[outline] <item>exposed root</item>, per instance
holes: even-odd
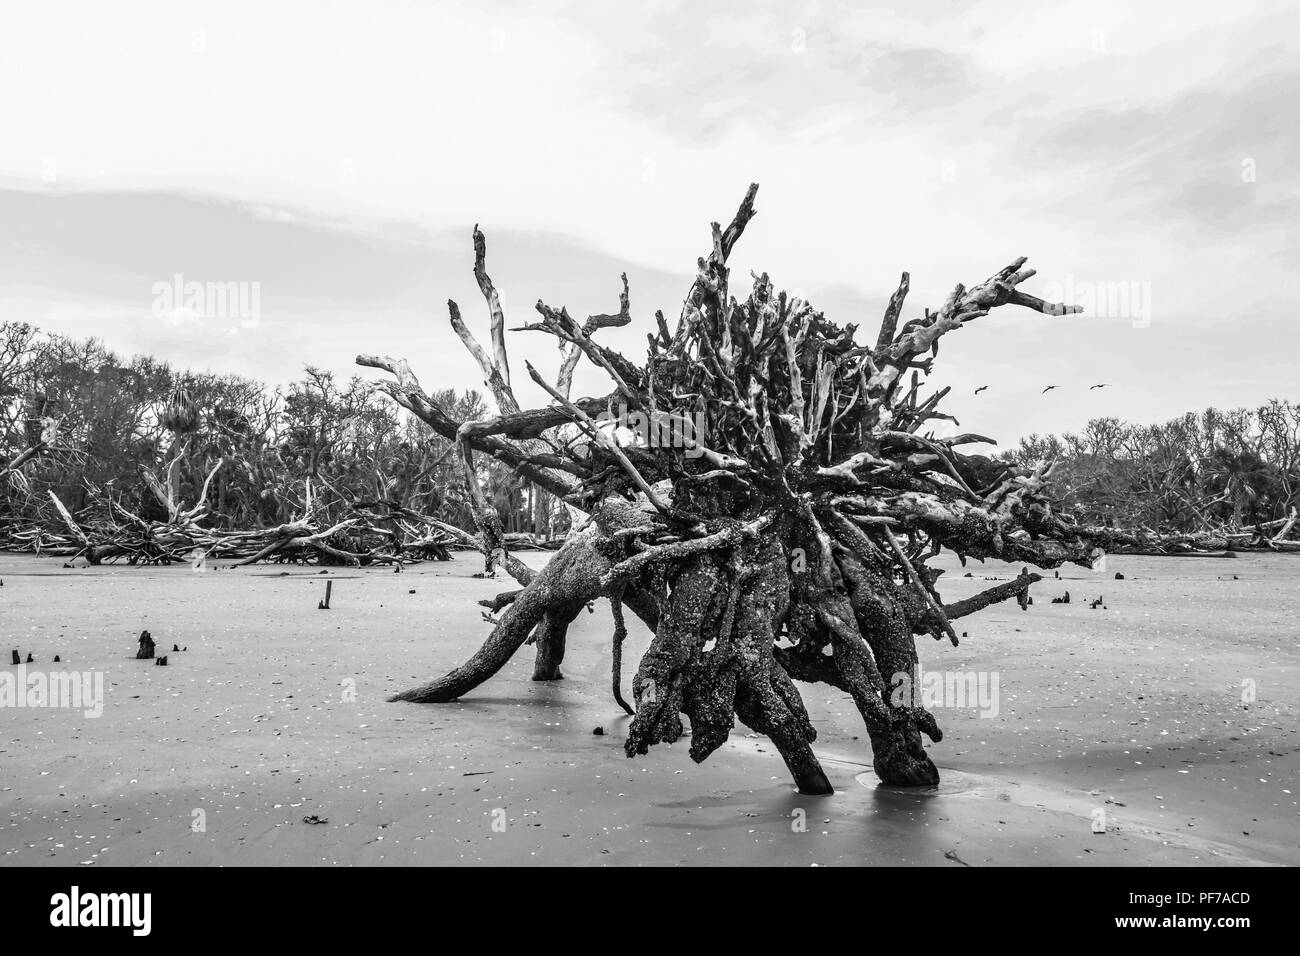
[[[611,609],[614,621],[614,629],[612,637],[612,691],[614,699],[628,715],[634,715],[635,709],[622,697],[621,681],[623,645],[627,637],[627,631],[622,609],[621,595],[613,595],[611,599]]]
[[[594,341],[597,330],[631,321],[626,279],[618,314],[579,319],[539,301],[540,321],[522,327],[557,339],[565,356],[554,387],[530,365],[529,374],[555,401],[545,409],[521,410],[510,387],[499,298],[485,273],[483,236],[475,234],[475,268],[492,317],[493,354],[476,344],[453,309],[453,325],[478,362],[500,406],[498,415],[477,422],[455,423],[422,389],[404,360],[362,355],[357,361],[393,373],[384,390],[440,434],[457,440],[483,542],[497,534],[473,464],[475,453],[488,455],[593,517],[523,589],[484,603],[503,614],[484,646],[461,668],[399,699],[451,701],[490,677],[533,632],[537,643],[536,680],[559,680],[567,626],[585,603],[606,595],[614,607],[612,691],[631,716],[624,748],[630,757],[682,738],[689,718],[691,759],[701,762],[727,741],[737,720],[773,741],[802,793],[830,793],[832,788],[811,747],[817,736],[794,680],[823,682],[846,691],[862,716],[880,780],[900,786],[934,785],[939,775],[924,746],[943,739],[936,720],[905,690],[918,672],[917,635],[958,640],[950,620],[1013,596],[1026,601],[1032,573],[954,605],[942,603],[930,560],[946,547],[960,555],[1052,567],[1068,560],[1089,566],[1122,538],[1075,525],[1045,494],[1052,463],[1018,466],[957,452],[958,445],[986,439],[972,432],[941,440],[926,433],[948,389],[920,394],[942,337],[1004,305],[1057,315],[1078,310],[1039,299],[1019,287],[1034,275],[1021,257],[975,286],[957,285],[942,306],[903,321],[910,280],[905,273],[875,337],[859,345],[854,327],[833,324],[804,300],[777,292],[765,273],[741,301],[730,286],[729,254],[754,215],[754,185],[728,226],[713,223],[711,252],[701,259],[674,329],[660,313],[642,365]],[[627,636],[622,604],[636,612],[655,633],[632,678],[632,707],[621,696],[622,647]],[[615,389],[599,399],[570,399],[573,366],[583,357],[607,373]],[[605,425],[618,402],[619,428]]]
[[[535,635],[536,653],[533,681],[555,681],[564,679],[560,667],[564,657],[568,627],[585,606],[585,602],[552,605],[544,613]]]

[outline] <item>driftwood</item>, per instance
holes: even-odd
[[[188,507],[176,499],[178,457],[166,468],[165,480],[142,468],[141,479],[167,513],[164,520],[148,520],[110,496],[98,496],[92,517],[75,517],[53,490],[48,490],[49,519],[41,522],[3,528],[3,545],[10,550],[84,558],[92,565],[117,561],[146,565],[190,562],[200,568],[207,559],[227,559],[233,567],[268,560],[350,565],[390,564],[428,559],[451,560],[449,547],[459,539],[447,531],[454,526],[413,514],[396,518],[353,505],[351,517],[326,524],[317,515],[310,478],[306,482],[302,515],[279,526],[242,531],[214,528],[207,523],[212,516],[208,502],[209,487],[224,462],[219,458],[208,474],[196,503]],[[393,519],[402,533],[382,525]]]
[[[473,455],[489,455],[587,515],[544,569],[487,604],[501,614],[483,647],[461,666],[393,699],[417,702],[455,701],[489,679],[530,637],[536,646],[535,680],[559,678],[566,626],[575,609],[604,596],[636,613],[655,633],[632,678],[633,714],[624,748],[630,757],[682,736],[689,719],[692,759],[703,760],[728,738],[736,719],[773,740],[802,792],[831,789],[811,747],[816,735],[794,682],[825,682],[849,693],[867,725],[879,777],[897,785],[933,784],[939,777],[921,738],[942,739],[935,719],[924,708],[891,700],[890,680],[917,667],[916,635],[958,640],[950,620],[1013,596],[1027,606],[1031,573],[965,601],[944,605],[927,562],[945,547],[962,556],[1051,568],[1068,561],[1088,566],[1124,539],[1121,533],[1081,526],[1055,509],[1048,493],[1051,463],[1016,467],[958,450],[987,439],[970,433],[941,439],[926,432],[947,390],[921,397],[921,374],[930,370],[941,338],[1007,304],[1055,315],[1079,310],[1045,301],[1019,288],[1034,274],[1020,258],[975,287],[957,286],[941,307],[902,322],[909,280],[905,273],[870,344],[858,344],[855,326],[837,326],[803,300],[780,293],[763,273],[743,300],[732,296],[727,259],[755,212],[753,185],[727,228],[717,225],[673,328],[660,312],[639,365],[595,341],[606,316],[581,320],[539,301],[538,320],[520,328],[558,339],[565,357],[555,386],[530,365],[527,372],[554,400],[547,408],[521,409],[510,391],[499,301],[487,289],[494,355],[473,347],[453,307],[452,320],[498,398],[498,414],[479,422],[456,422],[425,393],[406,359],[360,354],[357,363],[392,374],[376,386],[462,449],[471,483]],[[604,370],[614,390],[597,398],[571,399],[567,393],[575,353]],[[484,275],[482,234],[475,229],[475,275]],[[626,282],[617,321],[630,314]],[[624,627],[616,614],[614,645],[620,651]]]
[[[50,443],[43,439],[33,443],[7,460],[0,460],[0,481],[13,480],[20,480],[24,466],[51,452]]]
[[[1300,541],[1287,538],[1297,526],[1297,511],[1293,509],[1288,517],[1255,525],[1248,530],[1233,531],[1209,526],[1198,532],[1162,532],[1148,528],[1133,530],[1101,528],[1088,529],[1089,535],[1113,553],[1153,556],[1223,556],[1242,551],[1272,551],[1283,552],[1300,550]]]

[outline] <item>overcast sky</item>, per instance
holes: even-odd
[[[622,4],[323,2],[221,3],[9,3],[0,9],[0,320],[21,320],[189,366],[289,382],[307,362],[349,374],[358,350],[407,355],[428,389],[481,384],[446,321],[450,296],[484,337],[487,314],[472,277],[471,227],[480,222],[510,325],[531,321],[538,297],[577,314],[616,310],[620,271],[629,273],[634,323],[608,340],[639,358],[657,307],[674,316],[716,219],[727,222],[750,181],[760,182],[758,213],[732,259],[735,287],[754,269],[809,298],[833,320],[874,329],[901,270],[913,275],[906,318],[940,304],[955,282],[976,283],[1021,254],[1041,272],[1026,289],[1069,294],[1092,313],[1055,319],[1006,308],[944,340],[934,380],[955,387],[948,408],[969,428],[1010,442],[1028,432],[1073,430],[1098,414],[1152,421],[1209,405],[1237,406],[1296,396],[1300,183],[1300,8],[1296,4],[1157,2],[806,4]],[[256,282],[259,321],[156,309],[157,282]],[[515,369],[529,356],[553,374],[559,357],[535,332],[514,334]],[[577,377],[578,391],[608,390],[591,368]]]

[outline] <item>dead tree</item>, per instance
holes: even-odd
[[[232,559],[230,566],[248,565],[264,560],[308,562],[339,565],[399,564],[428,557],[450,561],[447,547],[455,542],[478,546],[474,537],[438,520],[406,512],[426,526],[414,541],[400,541],[392,530],[376,526],[382,517],[356,506],[350,506],[351,516],[335,522],[323,520],[313,494],[313,482],[306,478],[303,498],[287,523],[244,531],[213,528],[204,523],[210,517],[209,490],[224,461],[218,458],[205,480],[195,505],[187,506],[176,498],[178,455],[159,476],[141,466],[139,476],[168,516],[163,521],[146,519],[102,489],[90,488],[92,505],[75,517],[51,488],[47,490],[49,510],[48,519],[9,528],[0,523],[0,547],[63,556],[83,557],[92,565],[122,560],[132,564],[166,564],[191,561],[199,570],[207,558]]]
[[[27,447],[10,456],[0,456],[0,482],[10,481],[22,487],[27,486],[22,472],[24,467],[33,462],[56,451],[55,443],[57,439],[61,422],[59,419],[39,414],[39,407],[26,422]]]
[[[49,452],[49,446],[47,442],[41,440],[20,451],[10,459],[0,460],[0,480],[4,480],[12,476],[19,476],[24,466]]]
[[[917,634],[958,642],[951,620],[1022,593],[1037,576],[1028,574],[956,604],[943,604],[929,560],[944,547],[962,556],[1052,568],[1068,561],[1090,567],[1115,533],[1081,527],[1055,510],[1045,491],[1051,464],[1016,468],[957,450],[989,439],[971,433],[940,439],[925,433],[947,389],[922,398],[920,373],[928,373],[942,337],[1008,303],[1055,315],[1079,310],[1044,301],[1018,288],[1033,275],[1022,257],[975,287],[957,286],[941,307],[901,323],[909,279],[905,273],[877,333],[867,345],[801,300],[777,291],[764,273],[742,301],[732,296],[727,259],[755,212],[752,185],[729,226],[712,226],[712,242],[673,326],[659,312],[640,365],[595,341],[598,329],[629,317],[626,283],[619,315],[578,319],[538,301],[538,320],[522,328],[552,335],[567,352],[555,386],[528,364],[528,374],[554,398],[548,407],[521,410],[510,391],[499,304],[485,288],[493,320],[494,357],[471,345],[452,303],[452,319],[498,397],[500,414],[480,422],[454,422],[424,391],[406,360],[362,354],[356,361],[394,375],[377,385],[442,436],[459,441],[472,488],[474,454],[490,455],[589,516],[542,571],[520,578],[523,589],[492,602],[504,610],[484,645],[461,667],[392,699],[442,703],[464,696],[493,675],[534,634],[540,675],[558,676],[567,625],[582,606],[603,596],[627,606],[655,633],[631,683],[636,708],[625,743],[629,757],[682,736],[689,718],[692,759],[702,761],[726,740],[736,720],[773,740],[803,793],[831,790],[811,747],[816,736],[795,681],[825,682],[850,694],[865,721],[880,779],[898,785],[931,785],[939,779],[921,738],[942,739],[935,718],[922,707],[890,696],[895,675],[915,673]],[[581,357],[605,370],[614,388],[599,398],[569,399],[567,383]],[[483,240],[475,229],[476,275],[483,274]],[[581,441],[562,440],[564,424],[580,433]]]

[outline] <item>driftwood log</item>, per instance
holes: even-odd
[[[947,390],[921,398],[921,373],[929,373],[940,338],[1006,304],[1057,315],[1080,310],[1042,300],[1019,287],[1034,274],[1022,257],[974,287],[957,286],[942,306],[900,324],[910,281],[904,273],[872,343],[859,344],[852,325],[840,327],[805,302],[776,291],[767,274],[756,276],[746,299],[732,297],[727,259],[754,213],[754,186],[726,229],[714,223],[712,249],[703,259],[673,329],[660,312],[645,361],[639,365],[593,341],[604,316],[581,322],[539,301],[540,320],[523,328],[547,333],[607,371],[615,390],[601,398],[570,402],[566,386],[551,386],[529,365],[529,375],[556,400],[549,408],[503,413],[487,422],[451,423],[430,403],[404,361],[360,356],[359,362],[394,372],[389,394],[441,432],[454,428],[466,453],[487,452],[591,515],[590,521],[512,601],[480,652],[452,673],[398,696],[405,701],[447,701],[464,695],[493,674],[536,627],[540,674],[558,674],[564,628],[575,607],[602,595],[629,605],[656,633],[632,680],[635,708],[625,747],[630,756],[684,734],[683,714],[691,724],[691,757],[702,761],[728,738],[736,719],[773,740],[803,792],[831,789],[810,747],[816,736],[794,681],[820,681],[850,693],[867,726],[879,778],[896,785],[934,784],[939,776],[922,743],[942,739],[935,719],[923,707],[891,699],[892,677],[915,672],[917,634],[958,641],[951,621],[1013,596],[1026,605],[1031,573],[962,601],[944,606],[927,561],[946,548],[960,555],[1052,568],[1068,561],[1090,567],[1108,548],[1150,545],[1144,536],[1080,526],[1054,508],[1046,490],[1052,463],[1017,468],[958,450],[988,440],[972,433],[939,439],[925,432]],[[554,440],[560,420],[576,423],[588,441],[577,447]],[[594,419],[615,406],[630,438]],[[476,232],[476,273],[482,270],[482,238]],[[492,367],[506,371],[503,346]],[[626,281],[620,317],[628,315]],[[497,329],[499,303],[489,301]]]
[[[976,286],[958,285],[941,307],[902,322],[909,278],[904,274],[873,340],[861,345],[854,325],[837,326],[806,302],[777,291],[766,274],[756,276],[745,299],[732,297],[727,259],[755,212],[752,185],[728,227],[713,224],[712,242],[673,326],[658,312],[644,362],[636,363],[596,342],[597,330],[630,319],[626,276],[618,314],[581,320],[539,301],[536,321],[521,327],[557,338],[565,356],[555,385],[526,363],[528,373],[554,400],[548,407],[522,410],[512,392],[500,304],[486,275],[484,236],[475,228],[475,270],[491,315],[493,355],[476,346],[454,302],[450,321],[477,359],[500,413],[482,421],[456,422],[424,391],[406,359],[360,354],[357,363],[393,374],[376,385],[441,435],[459,441],[470,491],[477,480],[474,455],[489,455],[589,516],[542,571],[516,575],[523,587],[486,603],[501,614],[484,645],[464,665],[392,699],[442,703],[465,696],[491,677],[531,638],[536,648],[535,680],[559,678],[567,626],[581,607],[604,596],[616,605],[615,648],[621,647],[623,605],[655,632],[632,680],[634,706],[625,746],[629,757],[683,736],[689,720],[692,759],[702,761],[726,740],[737,720],[774,741],[801,791],[822,794],[832,788],[811,749],[816,735],[795,682],[827,683],[850,694],[870,734],[878,777],[894,785],[929,785],[939,777],[922,741],[942,739],[936,720],[923,707],[890,699],[891,679],[916,672],[918,634],[958,642],[952,620],[1025,593],[1040,576],[1028,572],[964,601],[944,605],[927,562],[946,547],[960,556],[1052,568],[1068,561],[1090,567],[1109,547],[1139,542],[1121,532],[1080,526],[1054,508],[1047,492],[1051,463],[1020,467],[958,450],[991,440],[972,433],[939,439],[926,432],[947,389],[922,398],[921,388],[943,337],[1007,304],[1055,315],[1079,310],[1045,301],[1019,288],[1035,273],[1020,258]],[[573,364],[583,357],[605,370],[613,386],[607,396],[569,399]],[[487,515],[483,535],[501,542]]]
[[[345,565],[397,564],[419,560],[452,560],[448,548],[455,544],[483,549],[479,539],[445,523],[390,504],[351,502],[348,517],[328,523],[320,518],[310,477],[305,480],[301,513],[282,525],[241,531],[210,527],[209,487],[225,462],[219,457],[207,475],[195,505],[188,506],[177,499],[177,471],[181,458],[177,455],[164,470],[161,478],[142,466],[139,476],[167,515],[163,520],[146,519],[106,492],[93,495],[92,516],[75,517],[52,489],[46,491],[45,521],[0,524],[0,545],[8,549],[84,559],[93,565],[122,560],[130,564],[159,565],[189,562],[201,570],[208,558],[229,560],[232,567],[266,560]]]

